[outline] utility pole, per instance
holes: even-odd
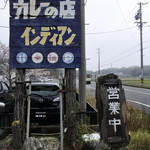
[[[138,20],[140,21],[136,23],[139,24],[140,32],[140,45],[141,59],[141,84],[145,83],[144,82],[144,76],[143,61],[143,23],[144,23],[146,22],[142,22],[142,5],[148,4],[146,3],[140,3],[142,2],[138,3],[139,5],[139,9],[135,17],[136,20]]]
[[[100,48],[98,48],[98,74],[100,77]]]
[[[81,68],[79,70],[79,93],[80,107],[80,111],[84,113],[85,111],[86,113],[86,98],[85,100],[86,92],[86,66],[85,51],[85,10],[84,6],[85,8],[84,0],[81,0]]]
[[[143,27],[142,16],[142,9],[141,5],[142,5],[140,1],[139,5],[140,7],[139,11],[140,9],[140,44],[141,48],[140,46],[141,54],[141,81],[142,85],[144,81],[144,76],[143,63],[143,30],[142,32]]]

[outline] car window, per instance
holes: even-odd
[[[45,96],[51,95],[55,95],[59,93],[59,87],[55,85],[32,85],[31,89],[31,93],[38,94]]]
[[[3,89],[5,91],[9,91],[9,90],[8,86],[4,83],[2,83]]]
[[[2,83],[0,83],[0,91],[2,91]]]

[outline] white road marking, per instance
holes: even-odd
[[[150,95],[150,93],[141,92],[132,90],[126,89],[124,90],[126,91],[130,91],[136,93],[148,95]]]
[[[136,104],[137,104],[150,108],[150,105],[149,105],[139,102],[131,100],[125,100]],[[130,91],[136,93],[148,95],[150,95],[150,93],[141,92],[127,89],[124,88],[125,91]],[[90,87],[91,89],[95,89],[95,87]],[[92,93],[94,93],[93,91]]]
[[[127,100],[127,101],[138,104],[144,106],[149,107],[150,109],[150,105],[145,104],[140,102],[138,102],[131,100]]]

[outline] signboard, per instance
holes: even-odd
[[[10,61],[10,68],[79,68],[81,59],[81,47],[80,49],[81,41],[80,13],[80,0],[10,0]]]
[[[105,143],[112,147],[119,147],[128,145],[129,141],[129,137],[127,127],[126,108],[126,102],[125,95],[124,91],[122,87],[121,80],[116,75],[112,74],[107,74],[109,75],[99,77],[97,80],[96,87],[96,95],[97,107],[99,115],[99,123],[102,136],[103,139]]]
[[[108,128],[109,132],[108,133],[108,137],[117,136],[121,136],[122,138],[122,123],[121,119],[122,119],[121,113],[120,96],[119,92],[120,90],[118,86],[119,85],[111,84],[109,85],[107,85],[107,89],[108,103],[107,110],[108,124]]]

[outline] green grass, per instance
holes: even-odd
[[[81,146],[83,143],[82,135],[86,134],[90,134],[94,132],[94,131],[87,126],[85,125],[77,125],[77,129],[76,138],[76,142],[79,143],[77,144]]]
[[[122,80],[122,84],[124,85],[136,87],[146,88],[150,88],[150,80],[144,80],[144,81],[143,85],[140,80]]]
[[[149,116],[138,110],[130,106],[128,106],[128,125],[130,133],[131,138],[130,143],[125,149],[126,150],[150,150],[150,116]],[[124,85],[136,87],[145,88],[150,88],[150,79],[144,80],[144,82],[142,85],[140,80],[136,80],[132,79],[133,80],[122,80],[122,84]]]
[[[150,131],[150,116],[149,116],[141,111],[136,109],[130,105],[127,105],[127,113],[128,125],[129,131],[138,131],[139,129],[141,130],[145,130]]]
[[[150,150],[150,116],[147,115],[140,111],[129,105],[128,104],[127,111],[128,109],[127,113],[128,123],[128,128],[130,132],[129,133],[131,138],[130,143],[125,149],[126,150]]]
[[[136,132],[130,132],[131,139],[130,144],[124,149],[127,150],[150,150],[150,135],[149,131],[139,130]]]

